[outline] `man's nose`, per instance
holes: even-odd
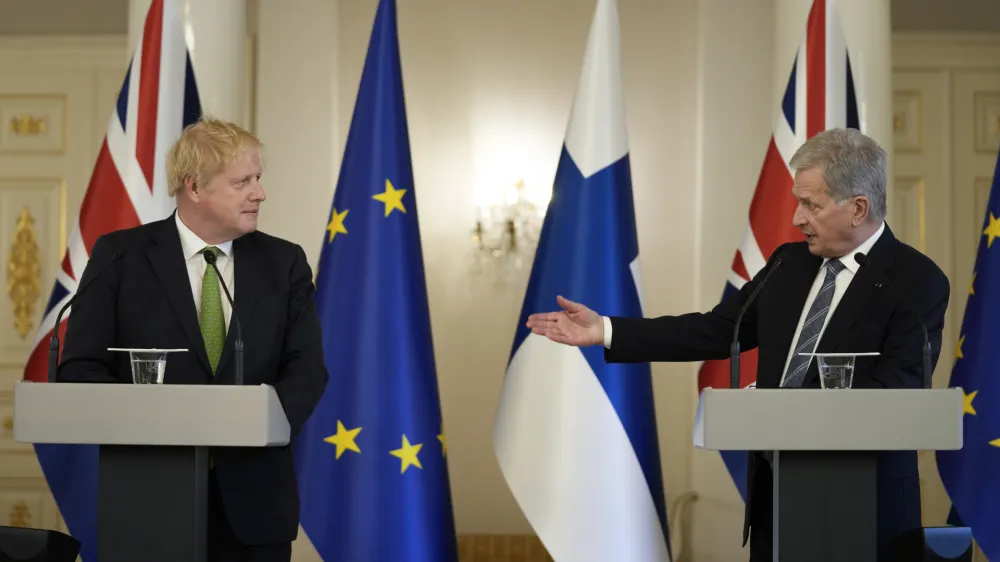
[[[801,206],[797,206],[792,218],[792,222],[794,226],[800,227],[806,224],[805,218],[801,212]]]
[[[255,187],[252,199],[259,202],[266,200],[266,193],[261,183],[255,180]]]

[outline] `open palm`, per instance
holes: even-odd
[[[557,296],[557,303],[563,310],[551,312],[533,314],[528,317],[526,325],[533,333],[545,336],[551,340],[563,344],[575,346],[587,346],[603,344],[604,336],[603,320],[599,314],[583,305],[566,299],[561,296]]]

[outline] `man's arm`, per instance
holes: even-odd
[[[741,309],[768,272],[774,265],[775,258],[782,250],[783,246],[775,250],[768,262],[738,293],[718,304],[709,312],[647,318],[634,318],[612,317],[604,325],[610,324],[611,330],[605,330],[605,360],[610,363],[674,361],[696,361],[728,358],[737,317]],[[754,300],[741,319],[739,338],[741,352],[757,348],[757,300]]]
[[[115,250],[106,235],[101,235],[93,245],[90,258],[78,284],[78,289],[88,283],[70,309],[57,377],[57,382],[132,382],[117,377],[112,353],[106,350],[113,346],[117,328],[115,311],[120,275],[121,259],[106,271],[101,272],[112,258]],[[101,277],[89,282],[98,272]]]
[[[294,438],[313,411],[324,392],[329,377],[325,366],[321,330],[314,298],[314,287],[311,270],[301,247],[296,245],[296,255],[291,270],[291,283],[289,296],[288,317],[281,363],[281,371],[274,386],[290,426],[290,437]]]
[[[858,388],[923,388],[923,331],[914,314],[901,303],[892,314],[871,381],[859,381]],[[941,351],[943,327],[950,294],[950,287],[947,277],[936,268],[934,273],[914,285],[914,289],[903,293],[913,295],[913,306],[921,316],[928,331],[928,337],[931,347],[931,370],[935,368]]]

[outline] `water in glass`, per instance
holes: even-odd
[[[817,355],[821,387],[825,389],[846,389],[851,387],[853,378],[854,364],[854,356],[849,356],[841,357]]]
[[[134,354],[131,359],[131,365],[134,384],[163,384],[166,364],[166,356],[153,358],[143,357],[136,357]]]

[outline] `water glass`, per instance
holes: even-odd
[[[186,352],[188,349],[126,348],[108,348],[109,351],[129,353],[132,378],[134,384],[164,384],[167,358],[168,354],[174,352]]]
[[[131,368],[133,381],[136,384],[163,384],[166,366],[166,352],[152,351],[132,351],[130,355]]]
[[[851,354],[847,354],[839,356],[835,355],[831,355],[817,354],[818,368],[822,389],[847,389],[851,387],[853,379],[855,355]]]

